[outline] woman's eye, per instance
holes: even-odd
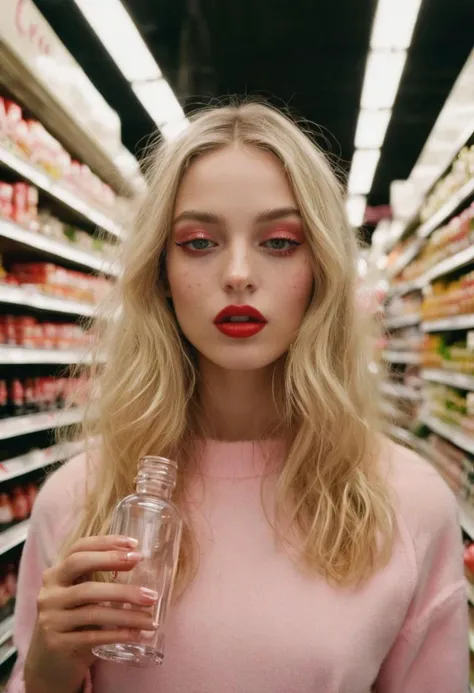
[[[201,238],[197,238],[186,242],[181,243],[177,243],[177,245],[183,247],[196,251],[202,251],[210,249],[217,246],[217,243],[209,239]]]
[[[263,245],[268,248],[272,250],[283,251],[288,250],[301,244],[291,239],[278,238],[274,238],[264,242]]]

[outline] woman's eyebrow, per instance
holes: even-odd
[[[256,217],[256,221],[260,223],[263,222],[275,221],[289,216],[296,216],[301,219],[301,215],[298,209],[294,207],[283,207],[264,211]]]
[[[223,220],[219,216],[211,213],[192,210],[186,210],[181,213],[174,219],[173,224],[176,224],[182,221],[197,221],[202,223],[213,224],[218,224]]]
[[[183,221],[195,221],[208,224],[217,224],[222,223],[222,219],[219,215],[207,212],[192,210],[186,210],[182,212],[173,220],[173,224],[175,225]],[[256,222],[258,223],[275,221],[286,217],[293,216],[301,217],[299,210],[295,207],[285,207],[281,208],[277,208],[264,211],[256,216]]]

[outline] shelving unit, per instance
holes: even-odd
[[[43,255],[56,260],[64,260],[70,263],[76,264],[82,268],[93,270],[114,277],[119,276],[118,268],[111,262],[79,249],[56,240],[48,238],[47,236],[24,229],[11,221],[0,218],[0,237],[15,242],[20,247],[24,249],[38,251]]]
[[[82,363],[86,364],[91,362],[91,356],[86,352],[78,350],[36,349],[32,348],[0,346],[0,365],[37,364],[50,364],[65,365]]]
[[[399,236],[400,247],[394,251],[392,266],[387,269],[388,303],[385,322],[386,346],[381,358],[388,364],[389,379],[381,384],[381,392],[387,399],[381,411],[387,418],[385,432],[396,442],[410,448],[438,468],[458,494],[459,521],[465,536],[474,542],[474,434],[470,434],[474,409],[474,352],[470,331],[474,329],[474,304],[471,310],[469,290],[464,288],[461,278],[474,270],[474,213],[465,211],[474,201],[474,174],[426,221],[419,223],[419,212]],[[466,580],[466,597],[474,609],[474,585]],[[457,281],[450,298],[442,294],[452,281]],[[474,632],[469,633],[469,647],[474,653]],[[420,345],[416,353],[406,347],[409,342]],[[467,133],[469,146],[474,145],[474,131]],[[401,410],[398,419],[391,413],[393,407]],[[454,215],[462,215],[457,223],[449,224]],[[432,234],[446,224],[445,229],[432,238]],[[439,318],[427,319],[423,316],[439,314]],[[405,427],[394,425],[392,421],[402,421]],[[431,287],[437,281],[436,293]],[[415,260],[417,265],[406,269]]]
[[[35,432],[58,428],[79,423],[84,415],[84,410],[80,408],[54,411],[7,418],[0,421],[0,440],[4,440],[20,436],[28,435]]]
[[[413,315],[405,315],[390,317],[385,321],[385,325],[387,329],[393,329],[415,325],[417,325],[420,321],[420,314],[415,314]]]
[[[408,364],[417,365],[421,363],[421,357],[419,353],[413,352],[408,352],[389,350],[385,350],[382,354],[383,360],[390,363],[399,364]]]
[[[7,149],[0,147],[0,164],[17,174],[60,203],[86,221],[118,238],[122,237],[123,229],[105,213],[92,207],[83,199],[60,183],[56,182],[41,170],[22,159]]]

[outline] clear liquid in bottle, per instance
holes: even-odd
[[[131,664],[137,666],[146,666],[152,663],[161,664],[164,656],[164,627],[177,567],[182,529],[182,521],[178,510],[171,500],[171,496],[176,484],[177,466],[175,462],[162,457],[147,456],[140,460],[136,480],[136,493],[123,499],[115,508],[109,533],[134,538],[139,542],[136,550],[143,554],[143,559],[132,571],[115,573],[113,580],[126,584],[131,584],[150,589],[158,593],[158,599],[154,607],[143,607],[152,613],[155,631],[139,631],[136,642],[116,643],[93,648],[93,653],[99,658],[114,662]],[[129,604],[110,605],[119,608],[138,608]]]

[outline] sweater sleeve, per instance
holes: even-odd
[[[468,692],[469,660],[467,629],[467,614],[465,584],[459,584],[450,589],[433,604],[429,612],[401,632],[396,641],[380,672],[375,689],[377,693],[420,693],[425,690],[434,693],[464,693]]]
[[[402,626],[380,670],[374,689],[379,693],[467,693],[469,677],[468,608],[463,563],[463,547],[456,500],[449,489],[433,469],[410,453],[408,461],[412,471],[406,482],[411,488],[400,488],[399,526],[406,548],[406,553],[413,569],[413,582],[412,597]]]
[[[45,570],[55,563],[58,550],[68,530],[72,504],[61,482],[63,474],[56,473],[48,480],[37,497],[31,518],[28,536],[22,552],[18,581],[14,625],[14,644],[17,650],[17,660],[6,689],[5,693],[25,693],[24,674],[24,667],[37,617],[37,607],[36,600],[42,585],[42,577]],[[83,693],[93,693],[89,674],[84,685]],[[65,503],[66,498],[69,502]]]

